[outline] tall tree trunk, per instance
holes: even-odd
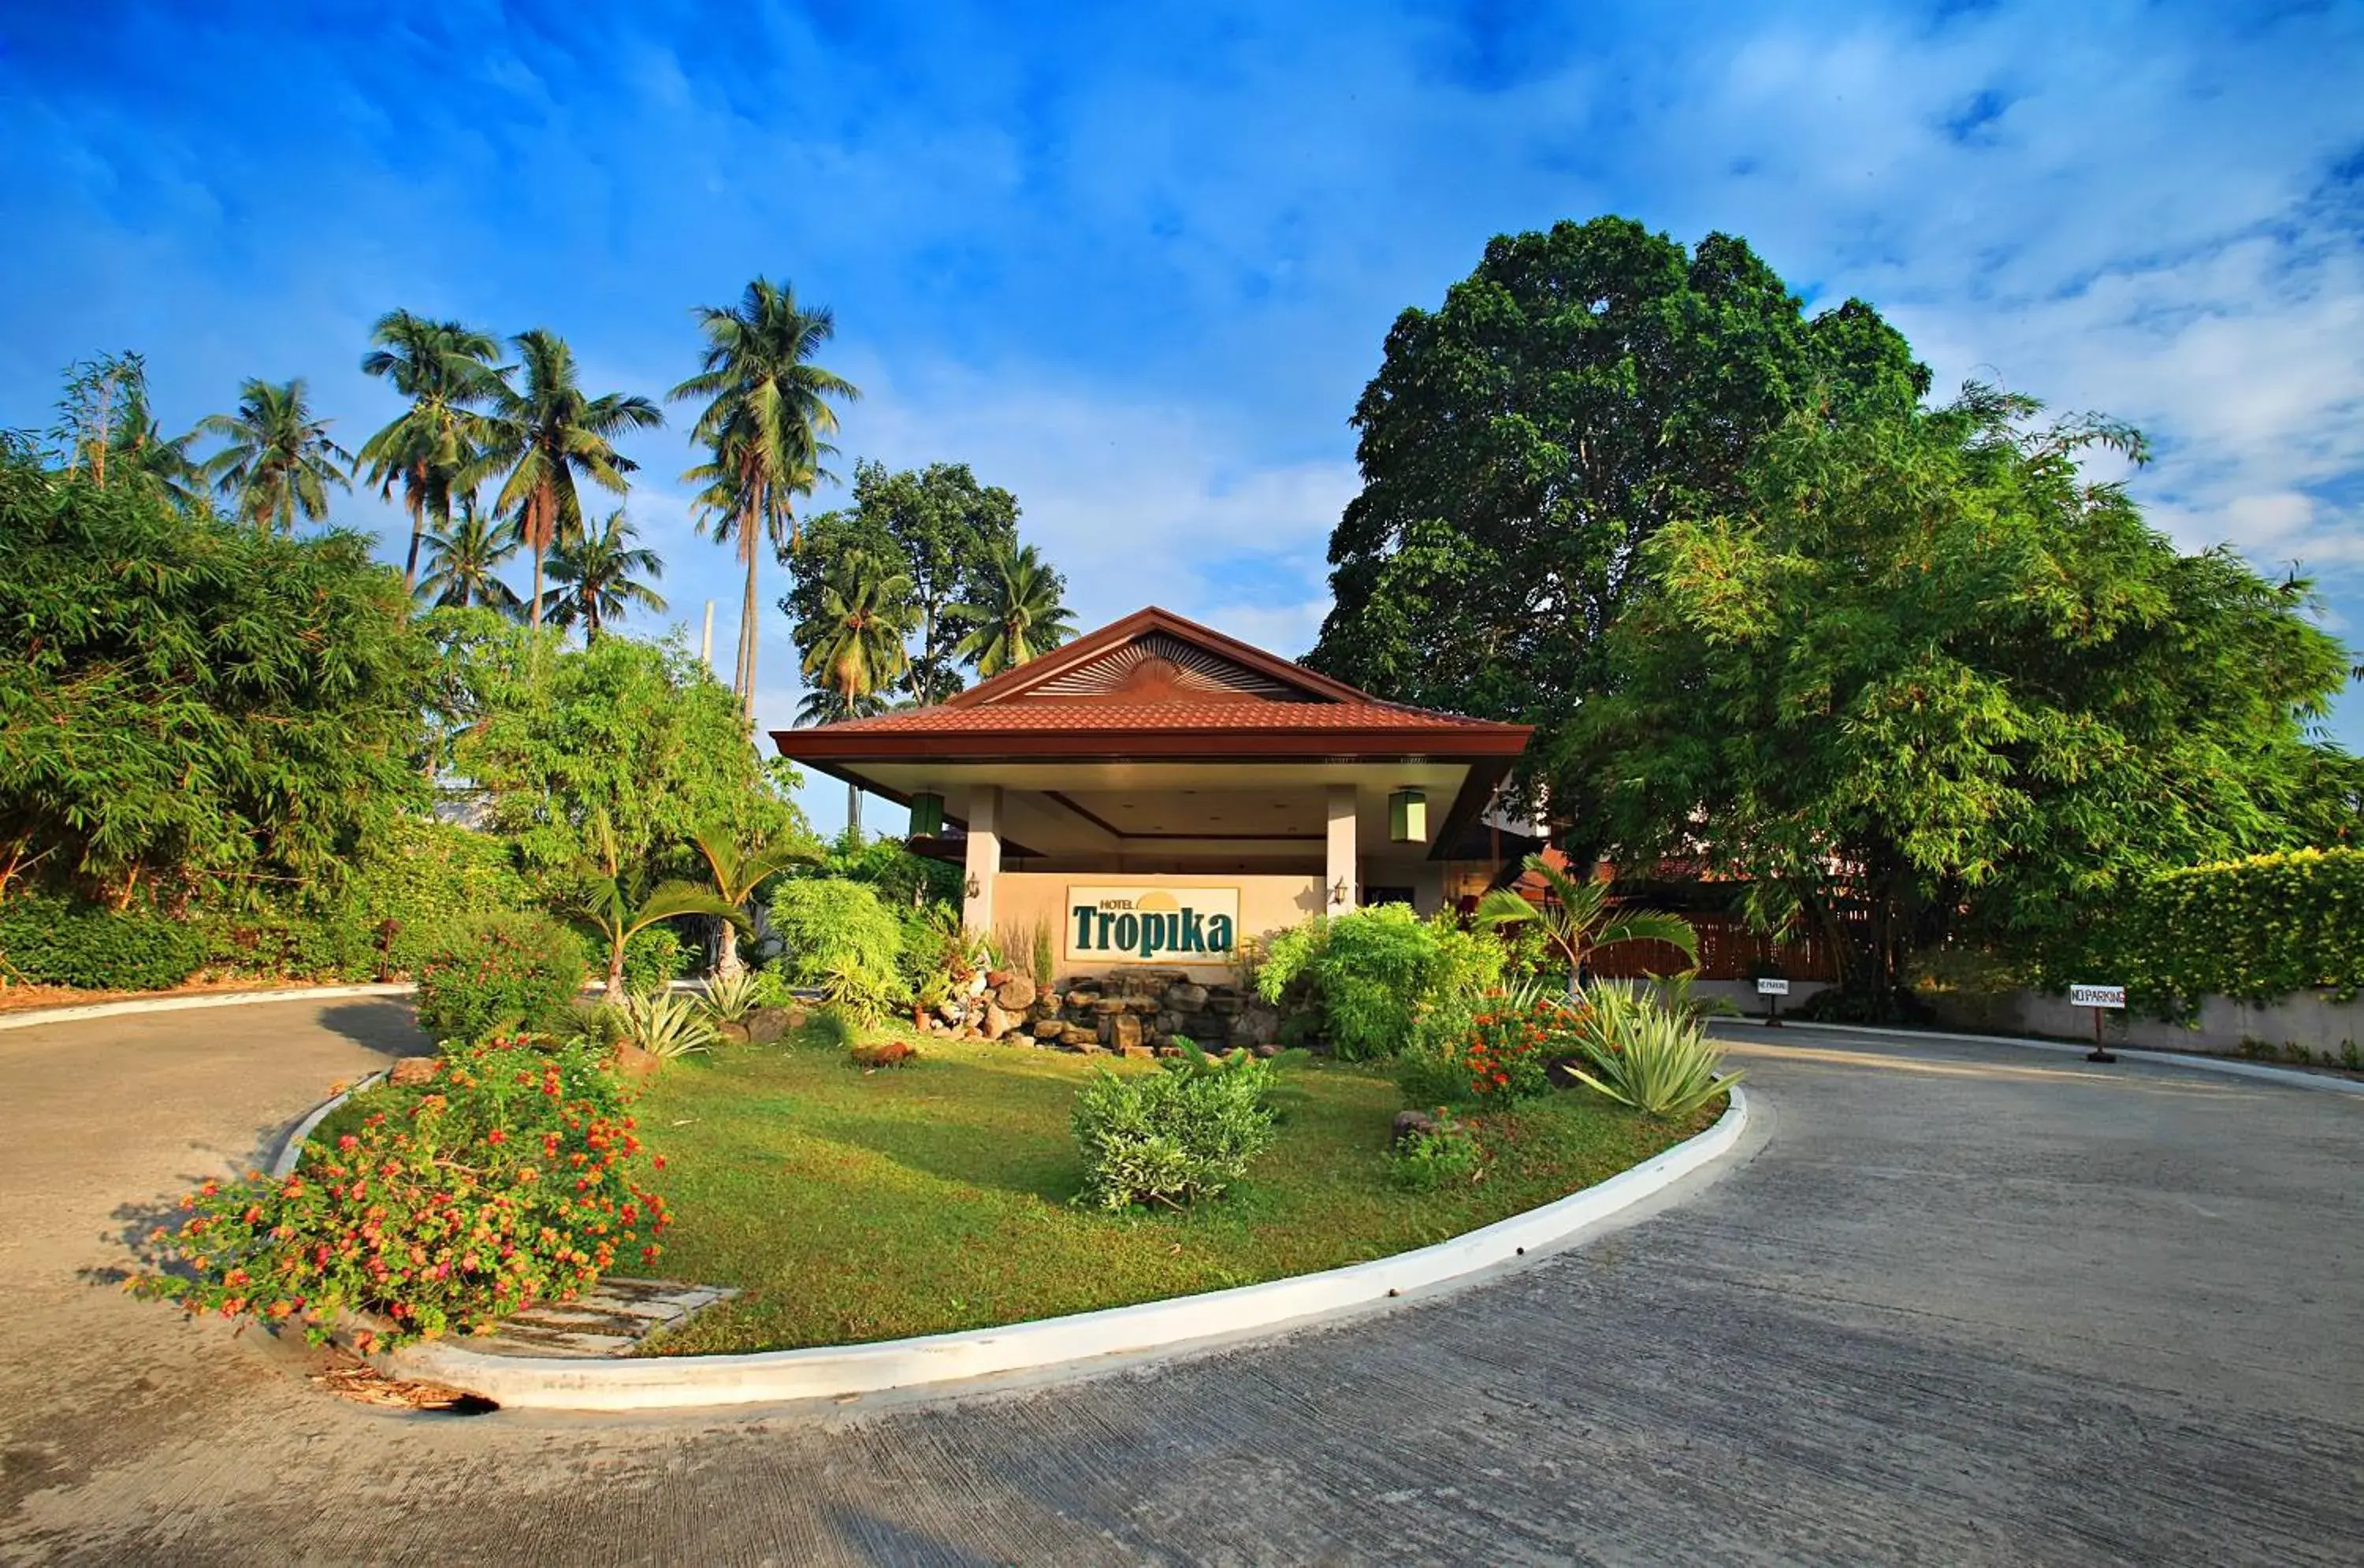
[[[606,995],[610,999],[619,998],[623,994],[623,976],[626,940],[619,940],[611,943],[610,963],[607,981]]]
[[[405,574],[406,599],[415,592],[425,512],[425,493],[427,483],[423,466],[414,467],[414,481],[408,497],[411,528]]]
[[[758,601],[758,561],[751,516],[743,526],[742,540],[746,557],[747,572],[742,611],[745,642],[743,695],[743,710],[748,721],[753,722],[759,635],[756,620]]]
[[[861,792],[858,784],[848,782],[848,826],[858,839],[860,828],[860,805]]]

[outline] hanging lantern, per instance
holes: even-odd
[[[1389,797],[1390,837],[1393,841],[1399,843],[1416,843],[1425,841],[1427,835],[1425,795],[1422,790],[1406,788],[1392,793]]]
[[[933,838],[942,835],[944,820],[944,800],[941,794],[925,790],[910,796],[909,836],[913,838]]]

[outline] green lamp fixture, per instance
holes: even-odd
[[[915,838],[932,838],[942,835],[944,820],[944,801],[941,793],[923,791],[910,796],[909,836]]]
[[[1395,843],[1423,843],[1427,837],[1426,801],[1424,793],[1419,789],[1404,788],[1392,793],[1389,797],[1390,837]]]

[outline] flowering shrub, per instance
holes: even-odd
[[[1586,1009],[1537,988],[1495,989],[1481,993],[1473,1006],[1442,1007],[1423,1020],[1399,1074],[1410,1096],[1419,1102],[1502,1103],[1540,1095],[1551,1087],[1546,1071],[1552,1056],[1576,1052]]]
[[[574,933],[546,917],[500,912],[459,927],[423,958],[418,979],[418,1012],[420,1027],[436,1039],[470,1044],[503,1030],[545,1030],[557,1026],[584,984],[585,971],[583,946]]]
[[[391,1334],[361,1333],[363,1351],[456,1329],[474,1331],[531,1303],[573,1296],[634,1248],[636,1263],[658,1255],[652,1237],[667,1224],[663,1200],[635,1184],[641,1148],[619,1079],[605,1060],[578,1047],[545,1051],[504,1038],[447,1053],[442,1072],[417,1091],[381,1091],[356,1102],[368,1112],[330,1140],[311,1140],[294,1174],[205,1184],[181,1202],[189,1218],[151,1239],[184,1266],[186,1274],[151,1274],[135,1283],[148,1294],[179,1301],[190,1310],[301,1325],[317,1340],[349,1309],[390,1320]]]

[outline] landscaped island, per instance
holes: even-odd
[[[1478,1135],[1489,1156],[1485,1179],[1408,1193],[1393,1180],[1388,1149],[1402,1097],[1393,1078],[1377,1068],[1315,1060],[1282,1070],[1280,1134],[1223,1199],[1179,1213],[1110,1215],[1075,1205],[1084,1173],[1067,1125],[1076,1093],[1094,1074],[1093,1059],[1004,1044],[929,1040],[916,1063],[864,1074],[837,1052],[797,1036],[791,1049],[730,1047],[658,1079],[638,1106],[642,1128],[670,1156],[656,1182],[674,1217],[663,1269],[671,1275],[740,1287],[742,1295],[653,1344],[656,1353],[747,1351],[867,1340],[998,1325],[1265,1281],[1375,1258],[1445,1239],[1586,1187],[1652,1156],[1713,1119],[1713,1106],[1681,1123],[1645,1119],[1585,1090],[1556,1093],[1483,1121]],[[1152,1062],[1118,1062],[1111,1072],[1154,1074]]]

